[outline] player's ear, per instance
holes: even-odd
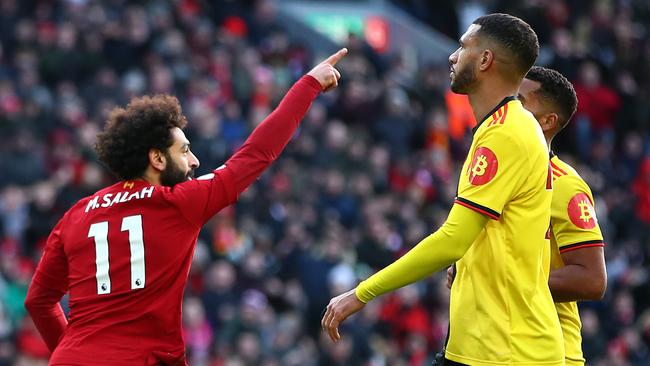
[[[551,113],[547,113],[543,115],[540,119],[540,126],[544,132],[545,132],[556,129],[558,127],[559,119],[558,115],[556,113],[552,112]]]
[[[494,60],[494,53],[489,49],[484,49],[480,56],[479,64],[479,68],[482,72],[483,71],[487,70],[492,64]]]
[[[160,171],[164,170],[166,167],[166,159],[165,155],[161,150],[154,148],[153,148],[149,150],[148,156],[150,165],[157,170]]]

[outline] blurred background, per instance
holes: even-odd
[[[650,365],[650,284],[648,261],[650,247],[650,3],[646,0],[339,1],[115,0],[0,0],[0,365],[46,365],[48,352],[22,307],[27,287],[50,229],[75,201],[115,181],[96,160],[92,147],[110,109],[144,93],[168,93],[178,96],[190,121],[187,132],[200,163],[199,175],[221,165],[274,107],[291,85],[321,58],[344,45],[351,53],[338,65],[343,76],[339,88],[315,101],[297,134],[277,162],[231,206],[202,228],[184,300],[184,331],[191,366],[306,365],[427,365],[446,339],[449,294],[442,273],[374,301],[343,326],[343,340],[334,345],[319,332],[321,312],[331,297],[354,287],[358,281],[393,261],[443,222],[454,197],[459,169],[470,143],[473,117],[466,98],[448,92],[448,58],[468,24],[480,15],[498,11],[520,16],[535,28],[543,48],[537,63],[557,69],[574,82],[579,100],[578,113],[554,144],[554,151],[578,170],[594,191],[599,222],[605,236],[609,284],[604,301],[581,303],[585,355],[589,365]]]

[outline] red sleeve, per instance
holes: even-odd
[[[25,302],[25,306],[32,318],[39,332],[52,352],[55,348],[67,324],[67,321],[59,303],[60,299],[68,291],[68,264],[63,248],[63,243],[61,239],[61,231],[63,218],[55,227],[48,238],[43,254],[29,288]]]
[[[221,167],[217,169],[211,174],[177,185],[173,188],[165,191],[166,198],[181,211],[190,222],[200,226],[220,210],[236,201],[240,193],[256,180],[267,167],[277,158],[289,141],[313,101],[321,91],[320,83],[313,77],[305,75],[291,88],[275,110],[256,127],[249,137],[233,156]]]
[[[321,90],[320,83],[314,78],[310,76],[303,76],[289,91],[277,107],[252,133],[242,146],[225,164],[225,169],[230,171],[233,178],[234,189],[238,195],[250,185],[277,157],[287,144],[301,120],[313,101]]]
[[[36,269],[32,282],[37,282],[44,287],[64,293],[68,291],[68,265],[67,258],[64,251],[62,237],[62,231],[63,225],[66,215],[56,225],[50,234],[47,240],[42,257]]]
[[[27,310],[32,318],[35,325],[51,352],[56,348],[67,325],[67,320],[59,302],[64,293],[57,290],[48,289],[37,282],[33,281],[30,286],[25,301],[25,306]]]

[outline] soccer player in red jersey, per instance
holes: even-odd
[[[341,74],[333,67],[348,51],[341,49],[315,67],[292,87],[276,109],[256,128],[238,151],[222,166],[205,176],[192,180],[193,172],[199,165],[182,130],[187,123],[176,98],[169,96],[135,98],[127,107],[113,110],[96,146],[99,158],[122,180],[77,202],[61,219],[51,233],[27,294],[25,306],[52,353],[49,365],[186,365],[185,348],[181,330],[181,302],[198,234],[203,224],[220,210],[236,201],[238,196],[269,166],[285,147],[312,102],[320,92],[336,87]],[[67,320],[58,302],[67,291],[69,295],[70,313]]]

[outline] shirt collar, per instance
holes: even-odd
[[[472,133],[474,134],[485,120],[497,111],[503,106],[509,102],[518,99],[514,96],[507,96],[495,107],[480,120],[476,126],[472,129]]]

